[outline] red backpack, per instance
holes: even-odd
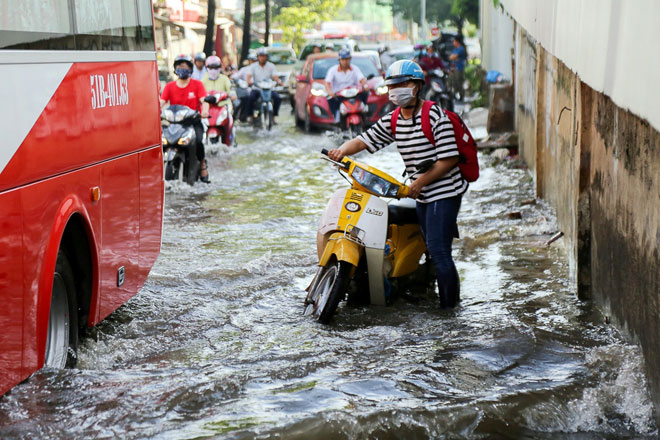
[[[453,112],[442,109],[451,121],[459,154],[459,161],[458,166],[463,178],[469,182],[473,182],[477,180],[479,176],[479,169],[476,143],[467,127],[459,116]],[[422,131],[432,145],[436,145],[430,121],[430,109],[435,103],[432,101],[424,101],[421,115]],[[396,140],[396,127],[401,108],[397,107],[392,113],[391,126],[393,136]]]

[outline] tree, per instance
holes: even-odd
[[[443,22],[449,20],[454,22],[460,34],[465,20],[477,24],[479,20],[479,0],[432,0],[427,2],[426,7],[426,17],[427,21]],[[400,14],[407,20],[412,20],[419,24],[421,20],[421,11],[420,0],[377,0],[377,4],[391,6],[393,15]]]
[[[208,0],[207,17],[207,25],[205,35],[205,41],[203,50],[207,57],[213,54],[214,47],[215,15],[216,6],[215,4],[215,0]]]
[[[304,34],[304,30],[313,28],[317,24],[334,17],[345,4],[346,0],[290,0],[290,6],[280,7],[280,12],[275,19],[283,30],[283,41],[291,43],[294,49],[298,52],[302,47],[305,41]]]
[[[243,33],[241,52],[240,65],[242,65],[247,59],[250,47],[251,37],[251,0],[244,0],[245,5],[244,8]]]
[[[265,28],[264,41],[264,45],[267,46],[269,45],[270,23],[270,0],[265,0]]]

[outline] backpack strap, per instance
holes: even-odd
[[[422,105],[421,120],[422,130],[424,134],[431,144],[434,146],[436,145],[434,136],[432,128],[430,122],[430,111],[431,107],[435,104],[433,101],[425,100]],[[397,122],[401,111],[401,107],[397,107],[392,113],[391,120],[391,129],[394,139],[396,139],[396,132]]]
[[[422,130],[424,134],[431,144],[435,146],[436,144],[433,131],[430,122],[430,108],[435,104],[433,101],[425,100],[422,107],[421,120]]]
[[[391,120],[391,129],[393,137],[396,141],[396,132],[397,122],[401,111],[401,107],[397,107],[392,113]]]

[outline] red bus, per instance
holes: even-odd
[[[160,251],[164,194],[157,70],[151,0],[0,0],[0,216],[0,395],[43,366],[61,367],[75,363],[79,335],[88,327],[98,323],[139,291]]]

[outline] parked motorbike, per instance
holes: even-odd
[[[201,118],[200,113],[184,105],[171,105],[161,111],[161,118],[163,126],[162,141],[164,154],[165,180],[175,180],[180,179],[191,185],[197,180],[200,170],[200,164],[196,154],[196,145],[197,139],[193,124]]]
[[[256,88],[260,91],[260,96],[255,106],[256,110],[256,115],[254,115],[254,120],[255,128],[267,128],[267,130],[271,130],[273,124],[274,112],[272,97],[272,90],[275,84],[274,80],[266,79],[268,80],[263,80],[255,84]]]
[[[453,112],[454,106],[452,96],[447,87],[446,80],[447,82],[447,75],[442,69],[436,68],[438,69],[433,69],[427,72],[427,80],[428,82],[426,90],[424,94],[425,99],[439,103],[442,108]]]
[[[235,88],[237,96],[237,100],[234,104],[233,118],[242,122],[246,122],[248,117],[247,106],[248,99],[250,92],[250,88],[246,80],[241,79],[235,80]]]
[[[229,104],[219,105],[217,104],[230,98],[228,92],[219,92],[214,90],[209,92],[209,95],[203,99],[209,103],[209,117],[207,122],[206,141],[206,145],[212,153],[217,152],[219,142],[227,146],[236,146],[236,140],[234,123],[232,115],[229,110]]]
[[[401,199],[407,196],[409,187],[377,169],[344,156],[341,162],[325,159],[337,165],[339,171],[351,184],[351,188],[338,190],[332,196],[322,216],[317,233],[318,269],[307,291],[304,314],[312,316],[321,323],[328,323],[335,313],[340,302],[347,294],[350,302],[386,305],[392,301],[392,284],[395,280],[421,271],[426,273],[426,278],[432,280],[427,264],[420,266],[420,259],[427,249],[418,223],[414,199],[387,204],[384,198]],[[426,160],[413,175],[424,172],[432,166],[433,160]]]
[[[362,133],[364,129],[364,116],[368,109],[366,105],[358,97],[359,91],[357,87],[349,87],[336,92],[337,97],[345,98],[341,102],[339,109],[340,117],[340,127],[347,132],[350,139]]]

